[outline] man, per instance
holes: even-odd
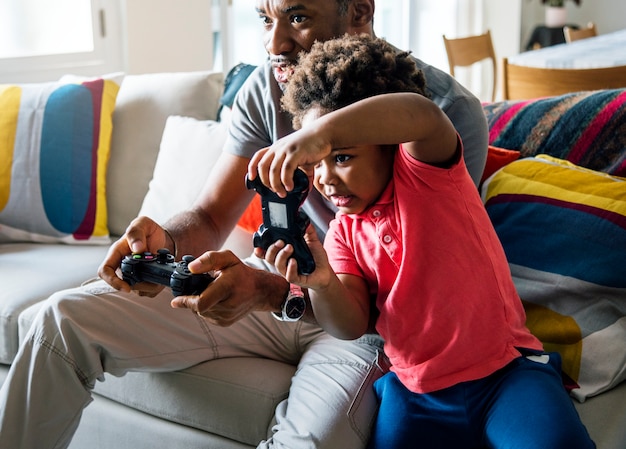
[[[269,312],[280,313],[291,286],[280,276],[264,270],[261,259],[250,258],[245,264],[228,251],[205,252],[220,247],[253,196],[243,181],[251,154],[292,131],[290,118],[280,110],[281,85],[286,82],[299,51],[308,51],[315,40],[324,40],[347,33],[373,33],[374,0],[256,0],[256,6],[264,28],[264,43],[269,56],[268,62],[253,73],[239,92],[234,107],[229,139],[204,191],[191,210],[172,218],[163,228],[145,216],[132,221],[125,235],[112,246],[98,273],[103,281],[53,295],[44,306],[19,353],[0,392],[0,448],[66,447],[80,419],[81,410],[91,401],[91,389],[105,371],[118,376],[130,371],[169,371],[183,369],[214,358],[251,354],[251,346],[255,355],[299,364],[289,396],[289,407],[279,407],[276,412],[277,424],[271,439],[259,443],[259,447],[301,448],[306,447],[361,448],[366,444],[376,405],[371,383],[382,374],[375,363],[383,342],[377,335],[367,335],[356,341],[339,341],[320,330],[309,308],[300,322],[279,322]],[[115,274],[123,257],[131,252],[154,251],[165,246],[173,253],[199,255],[190,268],[197,272],[220,270],[220,275],[201,295],[173,298],[169,289],[147,284],[134,286],[144,295],[155,296],[148,301],[130,293],[130,287]],[[487,128],[479,101],[447,75],[420,62],[428,81],[431,97],[449,115],[465,142],[467,163],[476,181],[481,175],[486,156]],[[322,238],[334,212],[314,191],[305,207]],[[173,311],[171,307],[187,307],[196,313]]]

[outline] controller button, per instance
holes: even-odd
[[[169,250],[165,249],[159,249],[157,252],[157,261],[161,263],[166,263],[171,260],[170,259],[170,254]]]

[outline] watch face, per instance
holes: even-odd
[[[284,313],[289,319],[296,320],[300,319],[304,314],[306,306],[305,298],[298,296],[292,296],[286,301],[284,308]]]

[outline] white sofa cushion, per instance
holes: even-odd
[[[18,317],[24,309],[47,298],[50,294],[56,291],[77,286],[86,280],[96,276],[97,268],[108,250],[108,246],[90,245],[55,245],[31,243],[0,244],[0,277],[2,281],[2,291],[0,295],[0,363],[11,363],[17,352],[19,339],[18,330]]]
[[[198,120],[192,117],[170,116],[166,122],[152,179],[149,184],[149,190],[145,197],[139,214],[148,216],[162,224],[173,215],[188,208],[194,201],[203,187],[221,152],[227,135],[228,123],[209,120]]]

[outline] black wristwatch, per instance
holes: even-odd
[[[281,305],[281,313],[272,312],[272,315],[278,320],[288,322],[295,322],[300,320],[304,315],[306,308],[306,301],[301,287],[295,284],[290,284],[290,289],[286,298]]]

